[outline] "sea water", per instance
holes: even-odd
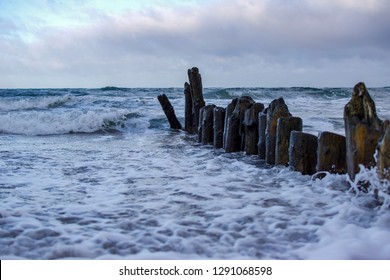
[[[388,184],[377,179],[374,170],[363,170],[357,175],[371,181],[371,189],[366,193],[358,191],[345,175],[328,175],[322,180],[302,175],[287,168],[270,166],[256,156],[246,156],[243,152],[228,154],[219,149],[198,144],[195,137],[182,131],[171,130],[157,99],[157,95],[164,93],[168,95],[181,122],[184,123],[184,96],[181,88],[131,89],[107,87],[100,89],[0,89],[0,259],[349,259],[390,259],[390,218]],[[350,98],[352,88],[205,88],[204,95],[207,103],[225,107],[235,96],[248,95],[267,106],[274,98],[284,97],[291,113],[302,118],[304,131],[316,135],[323,130],[344,134],[343,108]],[[376,103],[378,114],[382,119],[390,119],[389,88],[368,89]]]

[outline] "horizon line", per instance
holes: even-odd
[[[0,90],[48,90],[53,89],[51,90],[60,89],[107,89],[105,90],[114,89],[156,89],[171,89],[169,88],[175,89],[184,88],[184,86],[150,86],[146,87],[142,86],[117,86],[107,85],[109,86],[97,87],[0,87]],[[269,89],[274,88],[311,88],[315,89],[338,88],[353,88],[353,86],[203,86],[203,89],[227,89],[250,88],[265,88]],[[390,88],[390,84],[385,86],[367,86],[367,88]]]

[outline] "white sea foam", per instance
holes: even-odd
[[[321,181],[312,181],[310,176],[304,176],[284,168],[258,168],[256,158],[249,159],[241,155],[216,155],[212,148],[192,147],[185,143],[185,134],[149,133],[149,139],[135,135],[118,139],[104,136],[94,139],[90,136],[64,136],[60,139],[52,138],[39,138],[44,145],[40,145],[30,154],[24,153],[23,164],[18,165],[18,176],[12,176],[15,172],[7,167],[31,144],[20,137],[4,164],[0,168],[8,186],[13,186],[12,195],[3,194],[2,222],[4,226],[2,242],[10,245],[1,251],[4,257],[47,258],[144,258],[218,258],[315,259],[388,258],[389,247],[379,245],[388,244],[387,230],[390,218],[388,211],[363,206],[373,197],[365,193],[363,202],[350,193],[344,175],[329,175]],[[150,150],[154,145],[161,146],[156,150]],[[31,170],[29,162],[35,165]]]

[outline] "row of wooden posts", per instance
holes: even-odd
[[[224,108],[206,104],[203,97],[202,80],[198,68],[194,67],[188,70],[189,82],[185,83],[184,91],[185,99],[185,123],[184,130],[193,134],[198,134],[199,142],[206,145],[210,144],[217,148],[222,148],[228,153],[243,151],[249,155],[257,155],[271,165],[280,165],[289,166],[294,170],[307,175],[333,173],[347,173],[353,181],[361,163],[367,167],[378,166],[379,173],[382,178],[390,179],[388,171],[390,165],[390,130],[389,121],[381,121],[377,116],[374,102],[371,98],[364,84],[360,83],[354,87],[351,100],[345,105],[344,114],[346,136],[339,135],[331,132],[322,132],[317,136],[302,131],[302,119],[291,115],[283,98],[273,100],[267,108],[261,103],[257,103],[249,96],[242,96],[234,99]],[[183,129],[175,114],[174,110],[166,95],[160,95],[158,98],[172,129]],[[377,160],[373,157],[377,153]]]

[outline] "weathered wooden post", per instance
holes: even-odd
[[[218,149],[223,147],[223,141],[224,127],[225,113],[225,109],[221,107],[215,107],[214,110],[214,116],[213,120],[214,124],[214,147]]]
[[[317,163],[316,171],[318,172],[325,171],[336,174],[345,174],[347,169],[346,164],[346,144],[345,137],[334,133],[326,131],[319,133],[318,140]]]
[[[227,122],[226,139],[226,143],[225,152],[229,153],[233,152],[237,152],[243,150],[243,141],[245,138],[243,123],[245,112],[245,110],[252,106],[255,102],[251,97],[247,96],[241,96],[238,100],[233,112],[230,117],[229,116]]]
[[[258,117],[259,135],[258,140],[259,138],[258,145],[258,154],[260,159],[265,159],[266,157],[266,135],[267,115],[267,109],[266,109],[261,113],[259,113]]]
[[[371,167],[375,165],[374,155],[381,133],[381,122],[377,116],[376,111],[375,104],[368,92],[364,83],[359,83],[354,87],[351,100],[346,105],[344,109],[344,117],[346,136],[346,157],[348,173],[351,180],[354,180],[356,174],[359,170],[359,164],[362,164],[366,167]]]
[[[259,137],[259,133],[258,116],[260,112],[264,110],[264,105],[260,103],[255,103],[255,104],[245,111],[244,122],[243,122],[245,129],[245,144],[244,142],[245,149],[244,149],[247,155],[254,155],[258,153],[258,149],[257,146]]]
[[[278,119],[277,123],[276,138],[275,165],[283,165],[287,166],[289,163],[289,151],[290,135],[292,131],[302,131],[302,119],[298,117],[283,117]]]
[[[226,151],[227,140],[228,136],[228,121],[230,117],[231,117],[236,106],[238,101],[238,98],[234,98],[227,106],[226,110],[225,111],[224,131],[223,140],[223,147],[225,150]]]
[[[226,141],[225,146],[224,148],[226,153],[236,152],[241,150],[241,138],[239,133],[240,127],[241,126],[240,119],[238,114],[233,113],[228,119],[228,122],[226,128]]]
[[[214,111],[215,105],[207,105],[200,110],[204,111],[202,112],[201,129],[202,133],[201,134],[201,143],[206,145],[207,144],[213,144],[214,140],[214,131],[213,127]]]
[[[201,143],[202,141],[202,135],[203,131],[202,127],[203,123],[203,117],[204,107],[202,107],[201,109],[200,107],[199,114],[199,118],[197,131],[198,137],[198,142]]]
[[[181,129],[182,127],[176,116],[174,109],[170,102],[168,98],[165,94],[163,94],[158,96],[158,99],[163,110],[169,122],[171,128],[174,129]]]
[[[240,137],[240,147],[239,151],[244,151],[245,147],[245,129],[244,122],[245,114],[246,110],[250,108],[256,104],[252,97],[248,96],[241,96],[236,106],[235,110],[232,114],[238,114],[240,121],[239,133]]]
[[[185,131],[189,132],[190,133],[195,133],[196,131],[196,127],[195,129],[194,122],[193,109],[192,107],[193,105],[191,93],[191,88],[190,84],[186,82],[184,86],[185,104]]]
[[[188,69],[188,76],[191,90],[192,108],[193,121],[194,121],[193,127],[198,130],[199,124],[199,114],[200,108],[204,107],[205,106],[205,102],[203,96],[202,81],[201,76],[197,67],[192,67],[194,68]]]
[[[316,136],[298,131],[292,131],[290,136],[289,157],[289,164],[291,168],[295,171],[300,171],[304,175],[312,175],[316,172],[317,150],[318,141]]]
[[[390,121],[386,120],[383,125],[384,134],[379,144],[378,153],[378,161],[377,165],[380,178],[390,180]]]
[[[287,105],[285,103],[283,98],[279,98],[272,101],[269,106],[267,110],[267,115],[266,138],[266,162],[269,164],[275,164],[276,139],[276,134],[277,122],[279,118],[284,117],[290,117],[292,116],[288,109]]]

